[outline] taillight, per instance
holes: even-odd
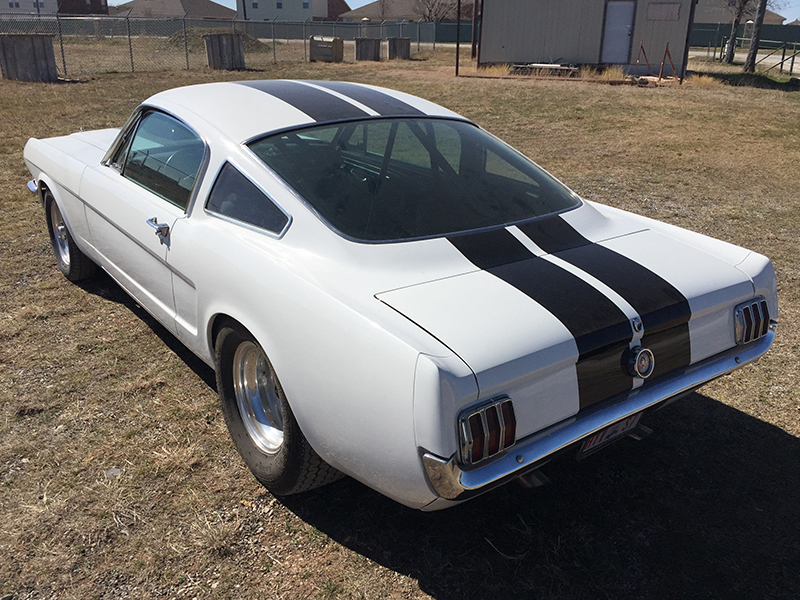
[[[742,345],[756,340],[766,335],[769,329],[769,313],[766,301],[760,298],[758,298],[738,306],[735,308],[734,317],[735,337],[737,345]]]
[[[501,398],[476,408],[467,409],[459,418],[459,431],[461,446],[461,459],[464,464],[473,464],[498,454],[515,443],[516,439],[516,421],[512,401],[507,398]]]

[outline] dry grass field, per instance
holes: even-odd
[[[147,599],[398,598],[475,599],[500,598],[799,598],[800,592],[800,385],[798,370],[800,303],[800,93],[713,84],[644,88],[572,82],[454,78],[445,58],[427,54],[410,63],[264,65],[264,70],[229,74],[205,70],[103,75],[76,84],[44,85],[0,81],[0,596],[21,600]],[[214,388],[213,374],[104,275],[75,286],[58,273],[48,242],[42,209],[28,191],[22,151],[26,139],[120,125],[139,102],[163,88],[212,80],[283,77],[345,79],[385,85],[434,100],[469,117],[519,148],[584,196],[749,247],[772,258],[777,269],[781,314],[777,339],[769,356],[655,414],[647,422],[656,432],[643,442],[623,441],[580,463],[564,459],[543,469],[554,483],[533,491],[510,485],[443,513],[425,514],[409,510],[348,479],[308,494],[276,499],[253,480],[229,442]]]

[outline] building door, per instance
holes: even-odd
[[[634,20],[635,0],[608,0],[606,7],[606,12],[601,61],[606,64],[627,64],[629,59]]]

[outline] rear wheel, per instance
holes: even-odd
[[[91,277],[95,272],[96,266],[76,245],[70,233],[60,210],[51,192],[48,189],[45,193],[45,204],[47,223],[52,247],[59,269],[69,281],[78,281]]]
[[[235,326],[222,327],[217,337],[215,347],[216,379],[226,424],[237,450],[253,474],[264,486],[277,495],[289,495],[319,487],[340,478],[341,474],[322,460],[310,446],[300,430],[272,365],[259,345],[249,333]]]

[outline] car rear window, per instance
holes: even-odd
[[[417,239],[516,223],[571,208],[580,203],[576,195],[517,152],[470,123],[452,120],[402,118],[398,119],[375,119],[311,127],[265,137],[248,144],[252,151],[268,166],[284,179],[332,227],[349,238],[373,242]]]

